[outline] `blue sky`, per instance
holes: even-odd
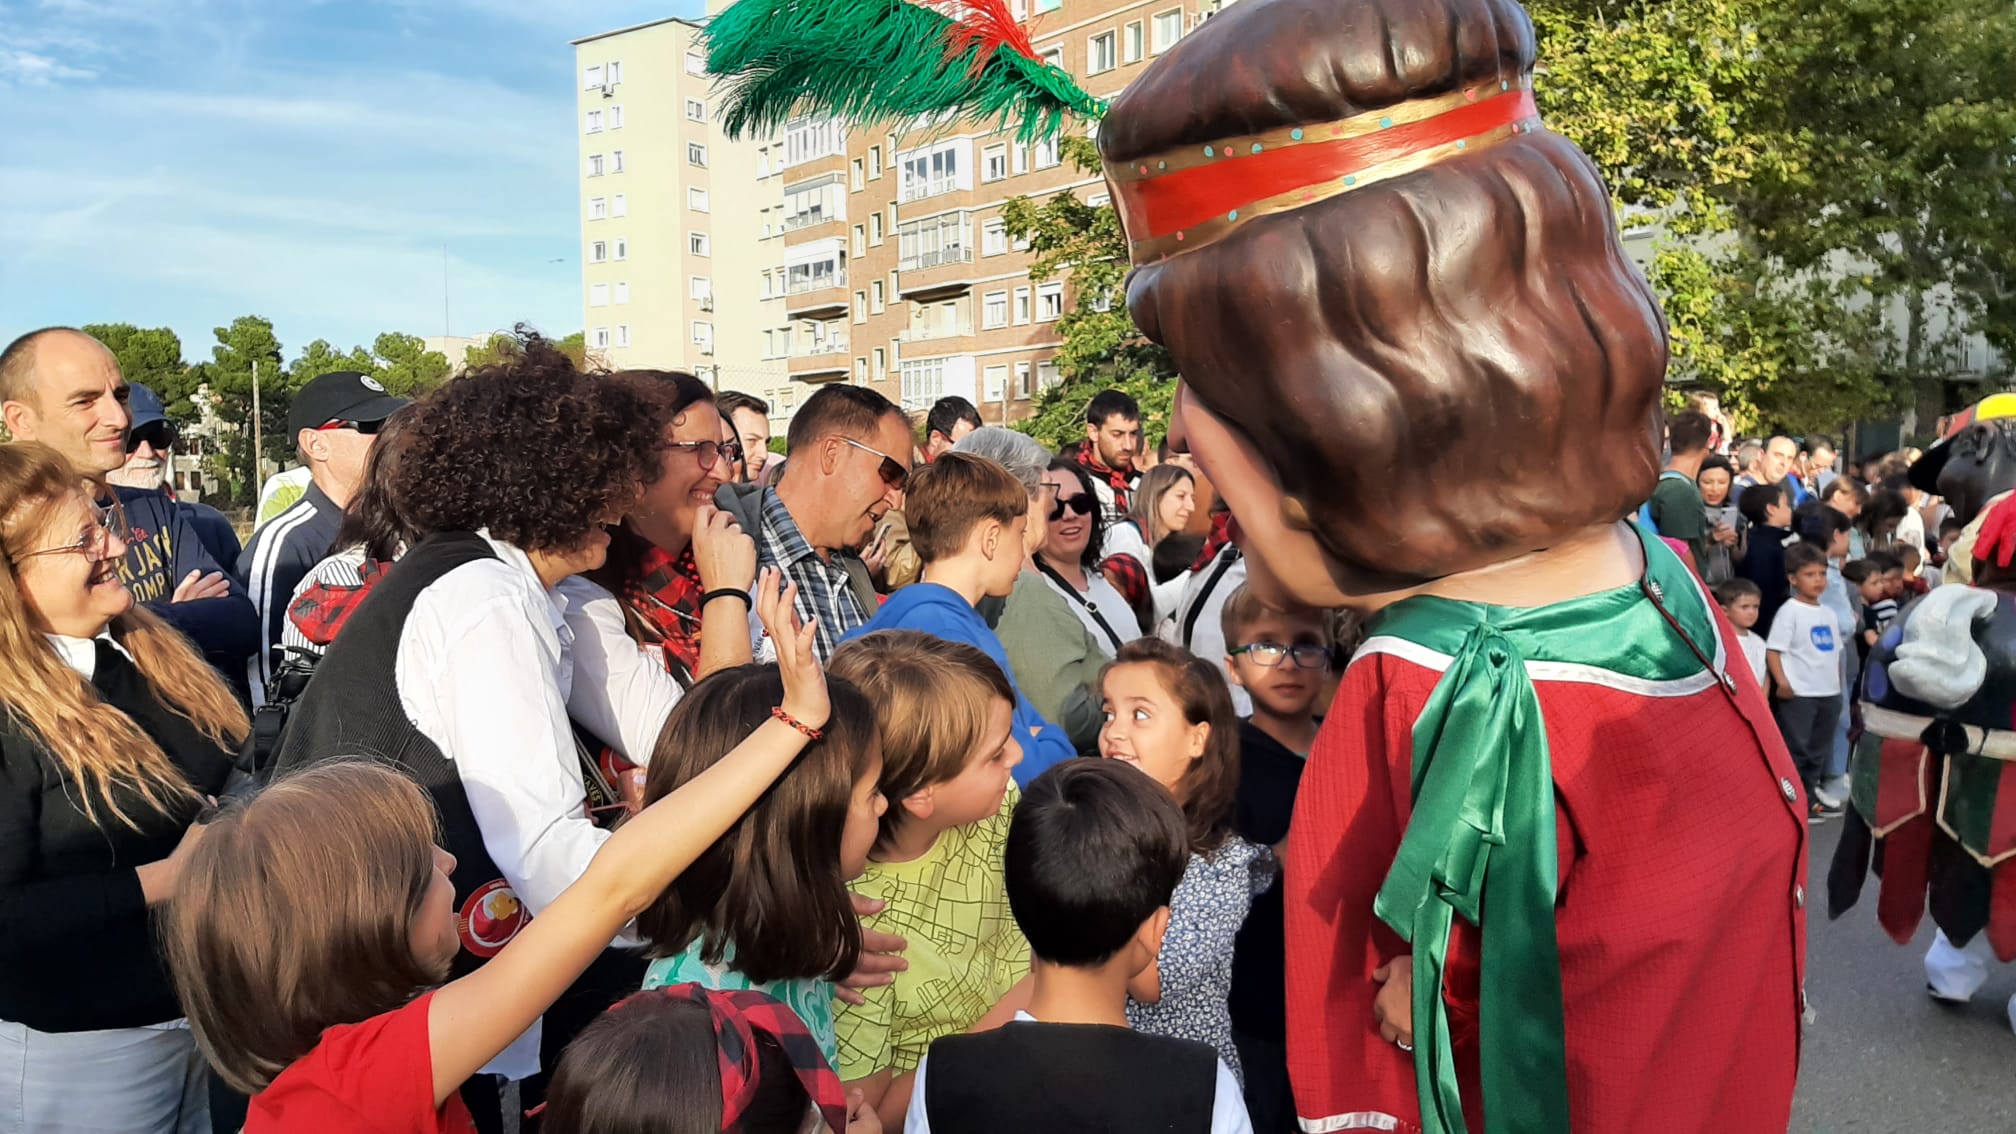
[[[448,320],[454,334],[475,334],[525,320],[556,336],[580,329],[572,38],[652,19],[700,13],[703,0],[268,0],[0,0],[0,343],[35,325],[115,321],[175,328],[191,361],[208,357],[212,329],[244,313],[270,317],[290,358],[315,337],[349,347],[388,329],[429,336],[443,331],[443,245],[447,250]]]

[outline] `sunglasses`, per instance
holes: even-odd
[[[165,422],[156,422],[130,431],[126,443],[126,450],[129,454],[137,450],[141,443],[147,443],[158,452],[166,450],[174,445],[179,436],[173,426]]]
[[[908,466],[874,448],[848,438],[840,438],[846,444],[881,458],[878,473],[886,487],[901,491],[906,486],[909,473]]]
[[[317,431],[353,430],[361,435],[376,435],[384,425],[384,421],[362,422],[338,419],[317,427]]]
[[[1081,516],[1090,515],[1096,503],[1091,494],[1082,492],[1074,497],[1057,499],[1049,512],[1048,519],[1053,522],[1060,521],[1064,518],[1067,510]]]
[[[739,443],[714,440],[666,442],[660,447],[665,450],[674,450],[693,453],[703,470],[711,469],[724,457],[730,464],[743,458],[743,449]]]
[[[1262,641],[1231,649],[1227,653],[1233,656],[1248,655],[1255,663],[1268,668],[1275,668],[1291,658],[1296,667],[1303,669],[1320,669],[1328,666],[1330,658],[1330,650],[1326,646],[1305,643],[1291,646],[1282,643]]]

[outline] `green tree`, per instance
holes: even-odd
[[[361,347],[355,347],[346,353],[339,350],[326,339],[316,339],[307,345],[287,368],[285,387],[290,393],[299,389],[309,381],[322,374],[339,371],[354,371],[374,376],[379,370],[378,360]]]
[[[265,459],[279,463],[293,456],[294,443],[284,430],[290,394],[289,376],[283,373],[281,345],[268,319],[250,315],[237,318],[228,326],[215,328],[211,360],[191,368],[215,400],[217,419],[234,430],[223,434],[214,472],[227,486],[233,502],[250,502],[262,479],[253,456],[253,385],[255,373],[259,384],[259,406]]]
[[[1074,299],[1056,325],[1063,342],[1054,361],[1062,380],[1039,393],[1034,415],[1014,426],[1054,449],[1085,438],[1085,408],[1095,394],[1110,387],[1124,390],[1142,403],[1145,421],[1158,432],[1166,422],[1177,370],[1167,350],[1141,336],[1127,313],[1124,284],[1129,265],[1127,243],[1115,209],[1110,205],[1092,206],[1067,191],[1040,203],[1019,196],[1003,204],[1005,228],[1027,242],[1033,254],[1029,277],[1040,282],[1068,274]],[[1086,173],[1096,175],[1102,169],[1094,142],[1085,138],[1066,138],[1061,141],[1062,156]]]
[[[80,329],[105,345],[117,359],[122,374],[128,382],[147,386],[161,398],[168,416],[178,423],[187,425],[199,416],[189,397],[196,387],[188,381],[189,368],[183,359],[180,338],[169,328],[140,328],[128,323],[86,324]]]
[[[462,364],[465,370],[504,363],[517,356],[522,349],[520,336],[498,331],[484,343],[467,348]],[[607,362],[599,355],[592,355],[587,346],[585,332],[578,331],[554,342],[554,346],[573,361],[577,368],[585,369]]]
[[[426,350],[421,337],[393,332],[379,335],[374,342],[372,350],[379,364],[376,368],[378,379],[392,395],[411,398],[423,395],[447,380],[451,367],[446,357],[439,352]]]

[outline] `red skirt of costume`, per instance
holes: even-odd
[[[1684,693],[1619,674],[1530,669],[1544,717],[1556,794],[1559,876],[1557,929],[1563,984],[1569,1111],[1576,1134],[1783,1134],[1789,1124],[1802,1014],[1807,870],[1805,802],[1795,770],[1755,682],[1738,682],[1734,698],[1719,685]],[[1407,947],[1372,911],[1409,817],[1413,723],[1441,675],[1436,655],[1375,636],[1348,669],[1302,781],[1286,858],[1288,1061],[1303,1130],[1420,1131],[1414,1058],[1379,1036],[1371,973]],[[1445,985],[1468,1128],[1485,1131],[1476,1063],[1479,931],[1457,920]],[[1726,623],[1718,619],[1725,658],[1743,657]]]

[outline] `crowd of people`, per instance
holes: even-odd
[[[1111,390],[1088,406],[1085,443],[1061,455],[947,397],[918,424],[871,389],[823,387],[793,415],[781,454],[769,454],[767,405],[673,371],[584,372],[534,335],[510,361],[461,375],[412,404],[352,371],[317,376],[292,399],[288,424],[307,483],[245,541],[165,480],[176,437],[153,392],[125,382],[110,351],[82,332],[55,327],[24,336],[1,353],[0,630],[8,639],[0,804],[0,1130],[501,1130],[523,1109],[546,1131],[977,1129],[975,1114],[1005,1121],[1030,1091],[1080,1089],[1089,1129],[1290,1130],[1280,856],[1304,758],[1349,646],[1349,622],[1328,611],[1270,609],[1242,587],[1226,516],[1186,454],[1145,448],[1139,405]]]

